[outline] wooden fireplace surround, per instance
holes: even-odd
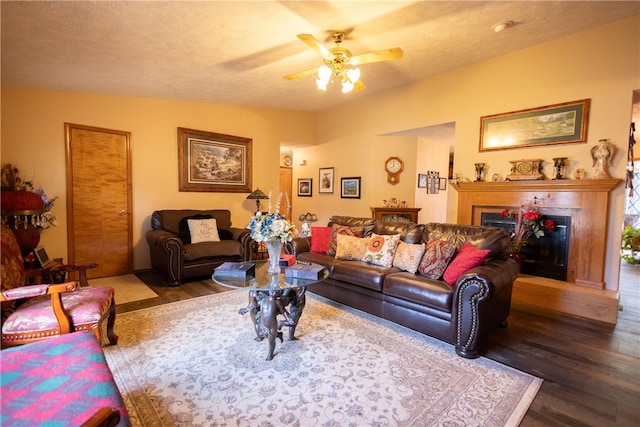
[[[519,275],[514,286],[514,300],[523,299],[521,302],[604,321],[615,324],[617,317],[617,291],[606,290],[604,281],[609,201],[609,192],[620,183],[619,178],[598,180],[556,180],[477,182],[451,184],[458,192],[457,223],[480,225],[482,212],[500,212],[506,208],[517,210],[522,205],[533,203],[545,214],[571,217],[567,281],[561,281],[533,276]]]

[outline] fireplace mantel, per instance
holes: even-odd
[[[609,202],[609,193],[622,181],[618,179],[610,179],[596,180],[587,179],[583,180],[546,180],[456,183],[451,186],[458,191],[458,204],[457,223],[480,225],[482,212],[499,212],[505,208],[516,209],[522,205],[531,203],[537,205],[543,214],[569,216],[571,220],[567,282],[540,279],[530,275],[529,283],[538,282],[551,283],[564,289],[581,288],[585,294],[601,291],[608,294],[614,291],[605,291],[604,275],[605,268]]]

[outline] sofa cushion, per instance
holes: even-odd
[[[400,239],[400,234],[390,235],[380,235],[372,233],[366,252],[362,260],[368,263],[385,267],[390,267],[393,265],[393,261],[397,246]]]
[[[223,240],[216,242],[203,242],[195,244],[188,244],[184,245],[183,260],[188,261],[219,257],[231,257],[242,256],[243,253],[241,244],[239,242],[232,240]]]
[[[187,221],[190,232],[191,243],[195,244],[203,242],[218,242],[220,239],[217,228],[217,224],[215,218],[208,219],[188,219]]]
[[[372,265],[362,261],[347,261],[337,260],[333,267],[333,272],[332,279],[343,281],[347,283],[376,291],[381,291],[385,277],[388,274],[401,271],[394,267],[385,267]]]
[[[339,216],[333,215],[329,221],[328,226],[332,226],[334,224],[345,226],[354,227],[362,227],[363,229],[361,237],[365,237],[370,236],[373,230],[376,220],[370,217],[359,217],[343,216]],[[394,234],[392,233],[385,233],[388,234]]]
[[[425,252],[425,243],[417,244],[409,244],[402,241],[399,241],[393,260],[393,266],[412,273],[416,272],[423,256]]]
[[[417,244],[422,243],[422,237],[424,230],[424,226],[410,222],[405,221],[401,222],[397,221],[376,221],[373,228],[373,233],[381,235],[387,235],[400,234],[400,240],[412,244]]]
[[[362,260],[367,250],[370,239],[370,237],[358,237],[339,234],[337,237],[337,241],[336,258],[346,260]]]
[[[332,224],[332,231],[329,246],[326,253],[330,256],[335,256],[337,247],[337,235],[340,234],[354,236],[358,237],[362,237],[363,227],[359,226],[344,226],[336,224]]]
[[[447,312],[451,312],[451,308],[453,295],[452,288],[443,282],[429,279],[419,275],[404,273],[399,273],[395,274],[389,274],[384,281],[383,294],[388,295]]]
[[[421,274],[433,280],[438,280],[441,278],[449,263],[457,251],[457,247],[455,244],[442,240],[432,239],[427,243],[426,250],[418,268],[420,273]]]
[[[311,227],[311,246],[310,251],[313,253],[317,253],[326,254],[328,249],[331,236],[332,228],[330,227]]]
[[[224,209],[198,210],[189,209],[177,210],[166,209],[154,211],[151,218],[151,226],[153,230],[164,230],[176,235],[179,235],[179,223],[183,218],[198,215],[208,215],[216,219],[218,228],[221,230],[229,230],[231,227],[231,211]]]
[[[484,263],[491,251],[488,249],[479,249],[467,242],[466,244],[462,246],[454,258],[445,271],[443,277],[446,283],[453,286],[461,275],[468,270]]]

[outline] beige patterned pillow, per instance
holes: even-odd
[[[392,267],[394,257],[398,243],[400,240],[400,234],[390,235],[380,235],[372,233],[367,249],[367,251],[362,260],[368,263],[385,267]]]
[[[417,244],[408,244],[402,241],[399,241],[393,260],[393,266],[410,273],[414,273],[417,271],[423,255],[425,253],[426,247],[425,243]]]
[[[347,235],[338,234],[337,239],[336,258],[346,260],[362,260],[362,259],[366,252],[370,239],[369,237],[363,238]]]
[[[332,227],[331,237],[329,243],[329,247],[325,253],[329,256],[335,256],[336,252],[337,244],[337,236],[342,234],[343,235],[348,235],[357,237],[361,237],[364,229],[363,227],[355,226],[344,226],[336,224],[333,224]]]

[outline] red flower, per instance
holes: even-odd
[[[553,220],[549,219],[545,219],[544,222],[544,226],[547,231],[551,231],[555,229],[555,224]]]
[[[540,216],[538,212],[531,210],[530,211],[524,212],[523,215],[523,219],[526,221],[530,221],[532,222],[537,220],[539,216]]]

